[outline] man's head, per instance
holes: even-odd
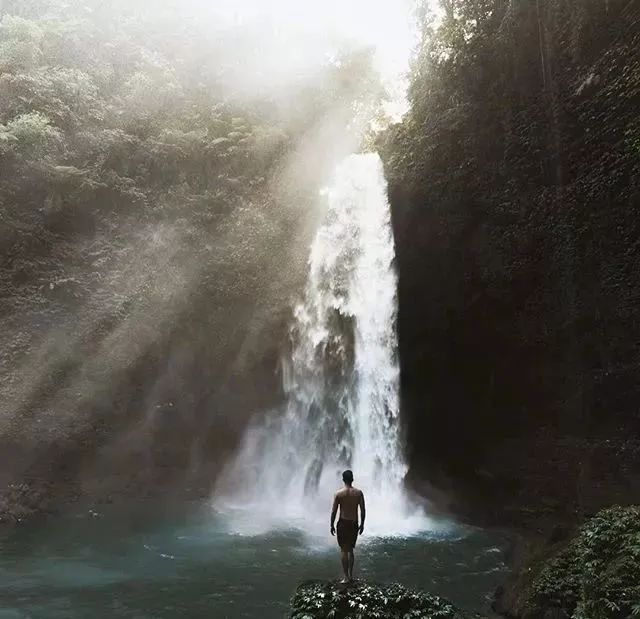
[[[350,470],[346,470],[345,472],[344,470],[342,477],[343,481],[346,485],[350,485],[353,483],[354,477],[353,472]]]

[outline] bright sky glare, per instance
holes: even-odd
[[[347,39],[358,45],[374,47],[377,66],[394,101],[387,111],[396,118],[406,110],[406,84],[403,78],[408,70],[410,57],[416,42],[416,33],[413,18],[413,0],[214,0],[211,7],[219,18],[231,27],[260,22],[282,39],[290,41],[289,55],[302,58],[309,53],[301,42],[305,41],[317,51],[319,42],[325,41],[329,50],[331,42],[337,39]]]

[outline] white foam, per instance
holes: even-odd
[[[236,526],[255,534],[280,528],[299,528],[314,537],[325,539],[333,494],[339,488],[341,472],[348,467],[354,470],[357,486],[364,490],[367,502],[367,533],[371,536],[407,536],[438,528],[412,500],[403,488],[407,469],[402,446],[399,413],[399,373],[396,326],[397,306],[397,279],[394,267],[394,247],[386,183],[378,154],[361,154],[348,156],[338,168],[332,183],[325,193],[328,201],[327,217],[311,248],[308,280],[303,301],[295,308],[290,352],[283,361],[286,404],[283,409],[264,414],[247,432],[237,456],[222,476],[214,497],[216,507],[234,511]],[[249,520],[238,516],[241,509],[252,515]]]

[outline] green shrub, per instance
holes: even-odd
[[[640,615],[640,507],[614,507],[602,511],[583,525],[571,543],[545,565],[533,582],[528,605],[530,613],[533,617],[543,616],[545,611],[551,608],[560,608],[573,619],[624,619]]]

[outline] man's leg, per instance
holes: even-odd
[[[349,551],[345,548],[341,548],[341,560],[344,576],[343,582],[347,582],[349,579]]]
[[[354,553],[354,549],[351,549],[348,554],[349,566],[349,575],[348,573],[349,580],[353,580],[354,561],[355,561]]]

